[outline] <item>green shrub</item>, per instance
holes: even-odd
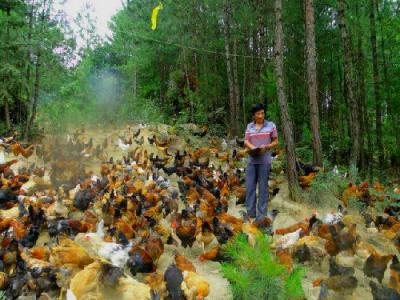
[[[268,237],[264,235],[259,235],[256,239],[256,244],[254,248],[249,244],[245,235],[241,234],[227,244],[224,248],[226,253],[232,260],[231,262],[222,264],[222,269],[225,277],[230,281],[234,299],[246,300],[251,299],[275,300],[286,299],[304,299],[304,291],[301,284],[301,281],[305,274],[305,269],[301,267],[297,267],[289,274],[286,267],[279,263],[276,257],[272,252],[270,248],[270,241]]]
[[[330,171],[326,172],[320,171],[315,177],[311,183],[310,189],[307,190],[307,195],[305,198],[307,202],[314,206],[327,207],[333,207],[338,205],[338,198],[340,198],[344,190],[348,184],[348,181],[339,175],[337,175]]]

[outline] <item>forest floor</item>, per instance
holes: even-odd
[[[197,272],[207,278],[210,285],[210,295],[206,298],[210,300],[233,299],[228,280],[223,277],[221,266],[218,262],[214,262],[210,261],[200,262],[198,258],[202,251],[200,246],[196,242],[193,247],[188,249],[167,245],[165,247],[165,251],[160,258],[157,264],[157,271],[164,272],[169,265],[174,261],[174,254],[176,250],[184,254],[195,265]],[[281,183],[279,184],[280,192],[269,202],[269,210],[277,208],[280,212],[274,222],[274,229],[286,227],[309,218],[315,210],[321,215],[337,210],[336,207],[314,207],[306,203],[297,203],[289,200],[289,194],[286,180],[283,175],[278,175]],[[313,288],[313,280],[320,278],[326,278],[328,273],[329,267],[328,259],[326,256],[324,259],[307,263],[305,265],[307,273],[303,281],[303,286],[307,299],[318,299],[319,291],[319,287]],[[351,212],[354,216],[354,220],[359,220],[357,231],[362,240],[371,244],[382,254],[397,253],[397,250],[391,242],[378,233],[369,233],[366,228],[360,215],[356,212]],[[369,281],[363,273],[362,269],[363,265],[363,261],[356,258],[352,264],[356,266],[356,271],[355,275],[359,281],[358,286],[353,294],[347,296],[339,295],[344,299],[363,299],[367,300],[372,299]],[[95,129],[85,131],[86,140],[92,137],[94,144],[101,144],[105,138],[111,138],[114,144],[120,134],[126,130],[127,127],[103,130]],[[11,167],[16,171],[22,166],[29,166],[32,162],[36,162],[38,166],[42,166],[46,164],[34,155],[27,160],[23,159]],[[143,135],[145,140],[144,147],[148,147],[147,138],[154,129],[160,132],[166,132],[167,126],[159,125],[157,128],[149,127],[142,129],[141,136]],[[240,212],[245,207],[236,205],[234,199],[231,199],[228,211],[228,213],[240,218]],[[99,177],[100,165],[98,160],[88,160],[86,167],[86,171],[92,170]],[[114,145],[107,154],[115,159],[121,159],[126,152]],[[172,175],[170,178],[171,184],[177,188],[177,176]],[[38,244],[42,244],[46,241],[46,237],[42,236],[39,240]],[[388,282],[389,271],[387,270],[385,274],[384,282]],[[338,295],[332,292],[329,299],[337,299]],[[12,156],[5,155],[6,160],[11,159]],[[50,137],[46,137],[48,143],[52,137],[49,136]],[[200,138],[197,141],[204,145]],[[321,195],[321,197],[327,196],[332,197],[332,195]],[[193,143],[196,143],[196,139],[193,139]],[[141,279],[140,274],[137,278]],[[175,145],[176,148],[181,145]],[[339,204],[339,198],[336,203]]]

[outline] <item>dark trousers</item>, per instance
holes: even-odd
[[[268,180],[271,167],[271,164],[248,164],[246,170],[246,206],[247,212],[250,217],[254,217],[259,218],[266,215],[267,211],[268,197]],[[256,188],[258,182],[258,202],[256,199]]]

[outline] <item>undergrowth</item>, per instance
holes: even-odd
[[[245,300],[258,299],[269,300],[304,299],[305,295],[301,283],[301,281],[305,274],[305,269],[302,267],[295,267],[291,274],[287,271],[286,267],[279,263],[276,257],[271,251],[269,238],[264,235],[259,235],[256,239],[256,244],[254,248],[249,244],[245,235],[241,234],[227,244],[224,248],[226,253],[232,260],[231,262],[222,264],[222,269],[225,277],[230,281],[234,299]]]

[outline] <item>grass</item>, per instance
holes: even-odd
[[[262,235],[257,237],[255,247],[250,246],[245,235],[241,234],[227,244],[224,249],[226,253],[232,260],[231,262],[222,264],[223,275],[230,281],[234,299],[246,300],[257,299],[270,300],[304,299],[305,295],[301,283],[301,281],[305,274],[305,269],[301,267],[295,267],[291,273],[288,273],[286,267],[279,263],[276,257],[271,250],[269,237]]]

